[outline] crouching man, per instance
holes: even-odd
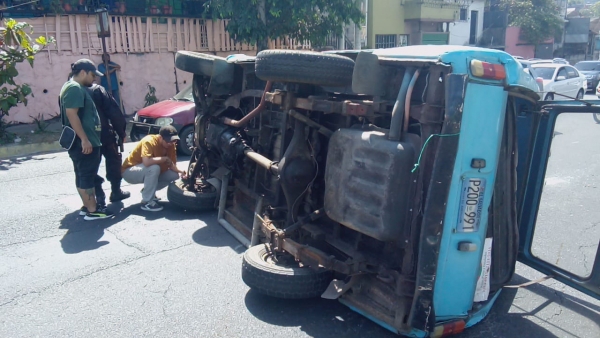
[[[144,184],[142,191],[142,204],[141,209],[148,211],[161,211],[163,208],[158,202],[155,192],[165,187],[171,182],[181,177],[185,179],[187,175],[185,171],[179,170],[176,165],[177,161],[176,154],[176,143],[179,139],[176,129],[171,126],[166,126],[161,128],[158,135],[148,135],[141,140],[125,160],[121,169],[123,179],[130,184]]]

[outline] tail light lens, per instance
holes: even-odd
[[[462,320],[451,322],[436,326],[430,336],[430,337],[435,338],[447,337],[453,335],[463,332],[466,326],[466,322]]]
[[[495,80],[502,80],[506,78],[506,72],[504,66],[499,64],[495,64],[478,60],[471,60],[470,66],[472,75],[477,77]]]
[[[537,77],[536,79],[536,83],[537,83],[540,90],[541,91],[543,91],[543,79],[541,77]]]

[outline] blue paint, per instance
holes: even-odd
[[[502,290],[503,289],[499,289],[493,297],[486,302],[484,306],[483,306],[478,310],[470,315],[466,323],[465,327],[467,328],[472,326],[478,323],[484,319],[487,316],[493,305],[499,296]]]
[[[467,86],[458,150],[447,204],[435,286],[434,305],[437,320],[446,320],[467,315],[472,307],[474,294],[479,273],[484,241],[487,229],[488,212],[496,176],[496,170],[500,149],[506,109],[507,93],[503,87],[472,83]],[[465,233],[455,232],[460,208],[461,187],[465,178],[484,178],[487,183],[487,190],[484,195],[480,227],[476,232]],[[462,252],[458,250],[459,242],[473,242],[477,247],[476,251]],[[486,167],[481,170],[470,168],[472,158],[481,158],[486,160]]]

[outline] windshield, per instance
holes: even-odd
[[[189,86],[180,91],[180,92],[173,97],[174,100],[181,101],[193,101],[192,91],[192,87],[190,84]]]
[[[575,68],[581,71],[600,71],[600,63],[591,62],[588,62],[584,63],[577,63],[575,66]]]
[[[535,67],[536,68],[530,67],[531,71],[534,77],[539,77],[543,79],[548,80],[552,79],[555,71],[555,68],[551,68]]]

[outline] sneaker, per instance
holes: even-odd
[[[88,212],[88,211],[87,207],[83,206],[80,208],[79,215],[80,216],[85,216]]]
[[[128,192],[121,190],[120,191],[116,193],[112,192],[110,195],[110,198],[109,198],[111,202],[116,202],[129,198],[131,194]]]
[[[141,207],[142,210],[155,212],[163,210],[163,207],[154,200],[149,201],[151,202],[146,203],[143,205]]]
[[[111,218],[115,215],[109,211],[105,208],[101,209],[102,208],[98,208],[95,212],[89,212],[85,215],[84,220],[89,221]]]

